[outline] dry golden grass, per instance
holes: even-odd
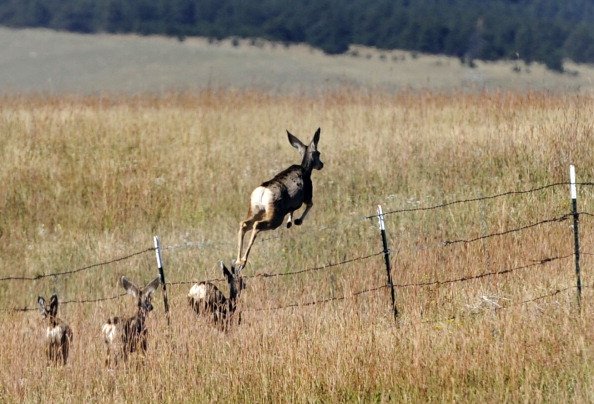
[[[325,169],[314,173],[314,207],[303,226],[264,233],[254,247],[245,275],[294,271],[379,252],[382,248],[375,222],[366,219],[380,202],[387,211],[567,181],[569,163],[576,164],[579,181],[594,180],[594,99],[588,95],[423,93],[375,94],[345,89],[318,97],[278,97],[252,92],[207,92],[195,95],[174,94],[157,98],[5,98],[0,100],[0,264],[2,276],[39,274],[79,268],[151,247],[154,234],[162,237],[166,273],[169,281],[216,278],[216,262],[235,258],[238,223],[245,213],[251,188],[299,159],[286,140],[285,128],[305,141],[321,126],[320,148]],[[150,348],[146,358],[112,371],[105,370],[100,325],[109,315],[132,313],[134,305],[129,297],[92,304],[68,304],[60,307],[60,316],[72,325],[75,336],[70,362],[64,369],[48,366],[43,353],[41,320],[36,312],[0,312],[0,401],[258,401],[392,401],[415,402],[438,401],[594,401],[594,370],[592,288],[585,288],[581,315],[576,307],[572,256],[505,274],[443,285],[398,288],[399,325],[392,322],[386,289],[352,296],[356,292],[386,283],[382,256],[294,276],[250,279],[242,299],[243,323],[226,336],[194,318],[184,299],[190,284],[168,286],[172,310],[172,328],[166,327],[160,291],[150,321]],[[525,194],[450,206],[444,209],[387,215],[387,225],[392,251],[394,281],[399,284],[452,279],[531,264],[540,259],[572,254],[572,230],[570,221],[545,224],[520,232],[468,244],[440,245],[445,240],[467,239],[557,217],[570,211],[567,186]],[[118,294],[117,278],[124,274],[142,284],[156,275],[154,252],[148,252],[123,261],[61,277],[44,278],[34,282],[0,282],[0,308],[34,306],[37,295],[57,292],[62,300],[98,298]],[[592,285],[593,217],[582,216],[583,284]],[[278,310],[259,309],[345,296],[350,298],[318,305]],[[582,187],[579,202],[581,210],[593,213],[592,187]],[[494,299],[505,309],[493,311],[481,297]]]

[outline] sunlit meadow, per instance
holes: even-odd
[[[161,290],[155,296],[155,308],[149,319],[149,351],[145,358],[133,357],[128,365],[106,370],[101,325],[110,315],[133,315],[135,302],[128,296],[94,303],[62,304],[59,314],[75,330],[72,351],[66,367],[50,366],[44,354],[44,325],[38,311],[12,312],[7,308],[35,308],[36,296],[57,293],[61,301],[98,299],[123,293],[116,280],[123,274],[142,285],[157,275],[154,251],[62,276],[0,282],[0,338],[0,401],[264,402],[375,401],[419,402],[436,401],[511,401],[594,402],[593,262],[594,187],[579,187],[583,291],[581,311],[576,303],[572,221],[551,221],[508,234],[446,245],[445,241],[467,240],[560,217],[571,212],[568,185],[559,185],[532,192],[452,205],[440,209],[387,214],[386,223],[394,282],[399,285],[448,280],[515,269],[510,272],[455,283],[396,287],[399,320],[394,323],[387,288],[357,294],[386,284],[383,255],[360,259],[383,250],[374,211],[379,203],[388,212],[568,182],[569,164],[576,165],[578,181],[594,181],[594,99],[588,95],[402,92],[395,95],[344,89],[315,96],[273,96],[247,90],[130,97],[0,98],[0,277],[37,275],[79,269],[151,248],[154,234],[161,237],[172,325],[166,323]],[[285,138],[287,129],[305,142],[321,127],[320,149],[325,168],[313,173],[314,206],[302,226],[262,233],[254,246],[244,275],[285,273],[337,263],[343,264],[290,276],[248,278],[248,287],[241,297],[242,323],[225,335],[194,316],[187,304],[188,281],[220,278],[217,261],[231,262],[236,256],[238,223],[246,215],[250,190],[300,158]]]

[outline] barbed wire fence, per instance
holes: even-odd
[[[395,298],[395,290],[405,288],[439,286],[476,280],[487,277],[501,276],[562,260],[575,257],[577,282],[576,286],[565,286],[534,298],[526,299],[504,307],[512,307],[555,296],[561,293],[575,289],[578,291],[578,305],[581,299],[581,288],[592,288],[594,285],[581,285],[579,266],[579,255],[593,256],[594,253],[580,250],[578,242],[577,225],[580,216],[587,217],[594,217],[590,212],[577,210],[574,186],[589,187],[594,186],[594,182],[575,182],[575,176],[568,182],[557,182],[529,189],[508,191],[491,195],[449,201],[434,205],[390,210],[382,213],[381,206],[376,215],[352,217],[335,223],[331,226],[322,226],[318,231],[330,228],[341,229],[376,219],[379,221],[383,244],[382,251],[373,252],[313,267],[278,273],[263,272],[244,276],[246,278],[259,279],[301,275],[307,273],[320,271],[370,259],[376,257],[383,256],[387,272],[387,279],[386,283],[340,296],[308,301],[243,309],[247,312],[257,312],[301,308],[351,299],[361,295],[388,289],[392,292],[392,309],[396,318],[398,314]],[[438,247],[443,248],[458,244],[469,244],[487,239],[525,231],[540,226],[563,222],[573,217],[576,243],[574,252],[560,255],[534,259],[528,264],[449,279],[436,279],[406,283],[393,283],[391,278],[390,257],[391,252],[385,240],[385,228],[382,230],[384,216],[437,210],[456,205],[496,199],[509,196],[530,194],[569,185],[572,189],[573,212],[564,214],[525,225],[466,239],[443,240]],[[166,250],[172,253],[181,248],[190,248],[207,249],[219,245],[226,245],[230,243],[205,241],[195,242],[187,242],[161,247],[155,240],[155,245],[118,257],[71,270],[33,275],[11,276],[1,277],[0,282],[23,281],[37,281],[45,278],[66,276],[115,264],[149,252],[156,252],[159,272],[164,271],[160,256],[161,250]],[[60,304],[82,304],[103,302],[121,298],[126,292],[110,296],[85,299],[63,300]],[[164,286],[170,285],[175,286],[192,284],[200,282],[223,282],[223,278],[197,280],[178,280],[163,282]],[[16,307],[0,308],[0,312],[25,312],[38,310],[36,307]],[[278,235],[264,238],[258,241],[264,243],[282,237]],[[422,322],[432,322],[444,320],[428,320]],[[165,281],[164,272],[160,278]],[[169,305],[165,302],[167,314]]]

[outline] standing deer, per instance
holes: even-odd
[[[245,289],[245,282],[240,273],[241,267],[238,268],[233,264],[230,271],[221,260],[220,266],[229,286],[229,296],[228,298],[213,284],[209,282],[201,282],[192,286],[188,294],[188,303],[196,313],[199,316],[205,317],[221,330],[227,331],[235,314],[237,307],[237,303],[242,290]],[[238,315],[238,323],[241,323],[241,314]]]
[[[237,263],[242,266],[246,264],[250,250],[258,233],[262,231],[275,229],[283,223],[284,217],[288,214],[287,228],[291,227],[293,222],[292,218],[293,212],[300,208],[303,203],[307,206],[300,217],[294,220],[295,225],[300,225],[313,205],[313,187],[311,177],[313,169],[321,170],[323,166],[317,146],[320,134],[320,128],[318,128],[310,144],[306,146],[288,131],[287,132],[289,143],[298,150],[302,157],[301,165],[293,165],[278,174],[270,180],[263,183],[252,192],[247,218],[239,224],[238,247]],[[251,237],[242,258],[241,254],[245,232],[252,230]]]
[[[46,333],[45,337],[47,346],[46,351],[49,360],[56,364],[61,363],[66,366],[70,345],[73,339],[73,333],[71,327],[63,321],[57,317],[58,305],[58,296],[55,294],[50,297],[50,303],[46,306],[45,298],[38,296],[38,302],[40,313],[47,322]]]
[[[157,277],[142,289],[139,288],[130,281],[125,276],[121,276],[120,282],[125,291],[137,299],[137,313],[133,316],[127,318],[115,317],[109,318],[106,323],[102,326],[102,330],[107,349],[106,365],[110,366],[112,362],[117,365],[119,355],[121,354],[125,362],[129,354],[135,352],[139,347],[142,354],[146,354],[148,330],[146,325],[146,321],[148,314],[153,308],[151,302],[153,293],[160,286],[160,278]]]

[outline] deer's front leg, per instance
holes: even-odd
[[[306,202],[306,207],[302,214],[300,218],[295,219],[295,225],[301,225],[304,219],[308,212],[311,208],[313,206],[313,202],[308,202],[307,204]]]

